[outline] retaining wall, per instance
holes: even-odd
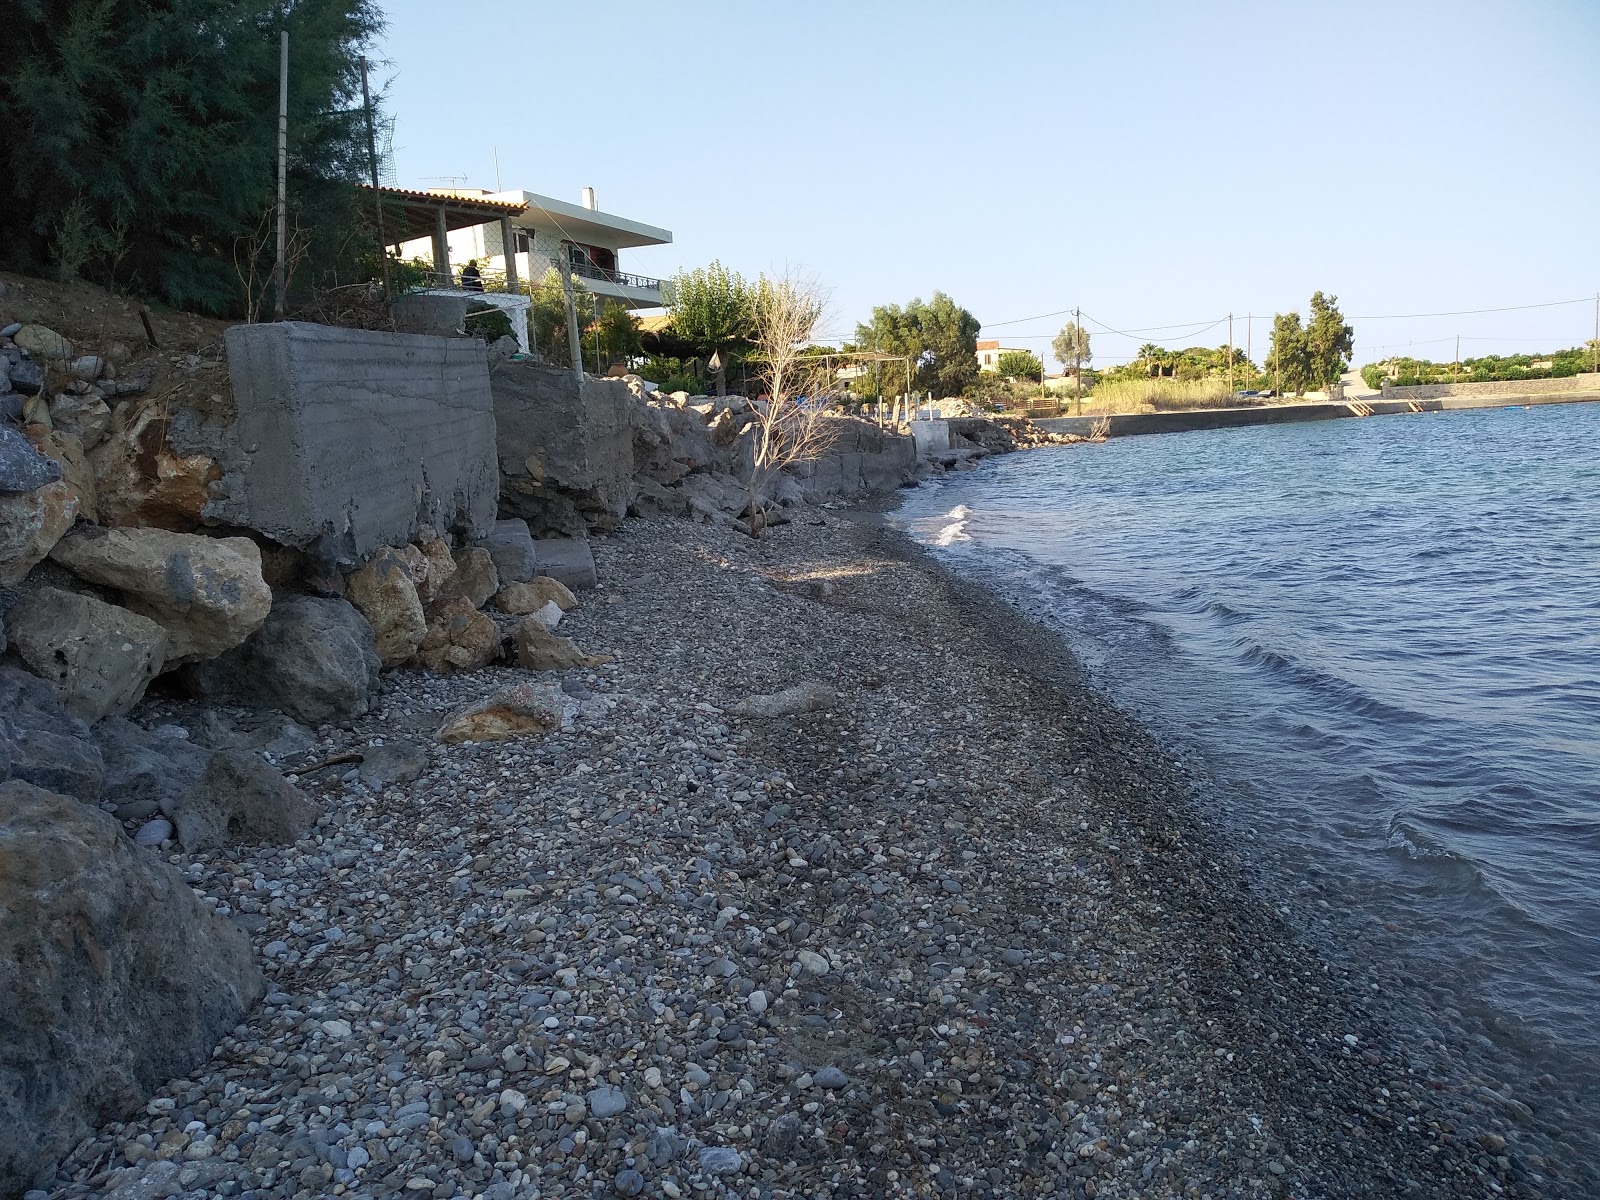
[[[1381,395],[1386,399],[1490,398],[1495,397],[1511,398],[1569,393],[1600,393],[1600,373],[1582,373],[1568,377],[1523,380],[1394,386],[1384,383]]]
[[[226,349],[237,414],[232,423],[192,430],[188,452],[210,453],[224,469],[203,512],[211,520],[255,530],[283,544],[316,551],[320,557],[359,563],[383,545],[405,544],[427,529],[480,538],[493,527],[498,489],[494,417],[485,346],[477,340],[344,329],[301,322],[239,325],[225,331]]]

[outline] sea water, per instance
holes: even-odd
[[[1275,904],[1311,939],[1354,971],[1413,1045],[1527,1130],[1527,1141],[1584,1178],[1600,1159],[1600,604],[1600,404],[1581,404],[1342,420],[1120,439],[1006,455],[912,491],[898,519],[955,570],[990,584],[1032,615],[1058,626],[1099,685],[1192,760],[1204,810],[1240,846]]]

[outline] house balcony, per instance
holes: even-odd
[[[590,262],[577,261],[572,264],[572,272],[592,294],[606,298],[618,300],[631,308],[661,307],[671,302],[670,284],[660,279],[636,275],[598,266]]]

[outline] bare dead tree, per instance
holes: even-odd
[[[273,279],[273,264],[269,256],[275,241],[274,217],[275,209],[270,206],[264,209],[255,229],[250,234],[233,239],[233,260],[243,295],[246,323],[255,323],[259,320],[268,289]],[[292,218],[286,241],[285,288],[309,252],[311,239]]]
[[[832,442],[829,419],[835,385],[830,360],[802,353],[813,339],[826,305],[815,279],[789,271],[777,279],[763,279],[757,288],[753,358],[761,363],[758,378],[764,394],[753,400],[752,457],[746,514],[750,535],[759,539],[766,525],[765,508],[778,473],[791,464],[816,459]]]

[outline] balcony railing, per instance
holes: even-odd
[[[648,291],[661,292],[664,282],[659,279],[634,275],[598,266],[592,263],[573,261],[572,266],[572,273],[579,277],[629,288]]]

